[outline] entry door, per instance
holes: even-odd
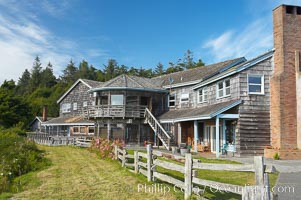
[[[210,144],[210,148],[211,152],[216,152],[216,127],[214,126],[206,126],[206,130],[204,140],[204,142]],[[219,127],[220,133],[219,131],[220,144],[222,144],[222,142],[223,138],[222,129],[220,125]]]

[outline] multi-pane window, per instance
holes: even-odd
[[[248,90],[249,94],[264,94],[264,76],[262,75],[248,75]]]
[[[66,103],[62,104],[62,113],[66,113],[71,112],[71,103]]]
[[[124,103],[124,96],[122,95],[111,95],[111,105],[123,105]]]
[[[83,107],[87,107],[88,106],[88,102],[86,101],[83,102]]]
[[[217,98],[220,98],[224,97],[229,96],[231,92],[230,85],[230,79],[226,79],[228,80],[221,81],[217,83]]]
[[[189,93],[188,92],[186,93],[182,93],[181,96],[180,101],[181,99],[181,103],[185,103],[189,102]]]
[[[176,99],[176,95],[174,94],[170,94],[169,97],[169,107],[174,107],[175,105]]]
[[[208,95],[208,91],[206,86],[205,88],[200,88],[202,89],[198,90],[198,103],[208,102],[207,101]]]
[[[73,105],[73,109],[74,111],[77,110],[77,102],[74,102]]]

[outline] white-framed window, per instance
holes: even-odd
[[[264,94],[264,75],[256,75],[248,74],[248,93],[251,94]]]
[[[66,113],[71,112],[71,103],[66,103],[62,104],[62,113]]]
[[[111,105],[123,105],[124,103],[124,95],[120,94],[122,95],[111,95]]]
[[[230,96],[231,91],[230,86],[230,79],[226,79],[226,80],[221,81],[217,83],[217,89],[216,87],[217,94],[217,98],[220,98]]]
[[[74,102],[73,105],[73,110],[76,111],[77,109],[77,102]]]
[[[177,94],[173,93],[171,95],[170,93],[168,100],[169,100],[169,104],[168,102],[169,107],[175,107],[176,99],[176,95]]]
[[[202,89],[198,90],[198,103],[202,103],[207,102],[208,96],[208,91],[207,87],[203,87],[205,88],[200,88]]]
[[[189,94],[190,93],[186,92],[181,94],[181,98],[180,99],[181,103],[188,103],[189,101]]]
[[[83,107],[87,107],[88,106],[88,102],[86,101],[83,102]]]
[[[89,126],[88,130],[89,128],[88,133],[88,135],[94,135],[95,129],[95,127],[93,126]]]

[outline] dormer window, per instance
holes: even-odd
[[[252,75],[248,74],[248,93],[251,94],[264,94],[264,75]]]
[[[208,91],[207,87],[203,88],[202,87],[199,91],[198,89],[198,103],[202,103],[207,102],[208,95]]]
[[[230,96],[231,91],[230,86],[230,79],[226,79],[228,80],[221,81],[217,83],[217,98],[221,98],[225,97]]]
[[[189,93],[188,92],[186,93],[182,93],[181,96],[180,101],[181,99],[181,103],[188,103],[189,101]]]

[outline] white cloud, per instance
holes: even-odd
[[[273,36],[270,21],[266,18],[261,18],[251,23],[242,30],[228,30],[223,33],[217,37],[207,40],[202,48],[207,50],[207,54],[211,55],[213,62],[216,62],[231,58],[246,56],[247,58],[251,58],[272,49],[273,41]]]
[[[65,38],[57,37],[54,32],[43,26],[40,20],[32,15],[30,8],[34,5],[26,4],[9,3],[5,4],[2,0],[0,0],[0,68],[1,72],[0,79],[0,85],[5,79],[9,80],[13,78],[16,82],[26,68],[30,70],[35,57],[40,56],[42,64],[45,67],[50,60],[54,67],[54,73],[58,76],[69,62],[71,59],[76,62],[83,58],[87,59],[99,56],[104,57],[108,57],[107,51],[95,48],[90,50],[88,49],[83,49],[78,42]],[[44,12],[58,16],[66,9],[67,3],[59,10],[56,9],[60,4],[52,4],[50,2],[43,0],[42,2],[42,8],[45,8]],[[13,13],[18,13],[17,15],[13,15]]]

